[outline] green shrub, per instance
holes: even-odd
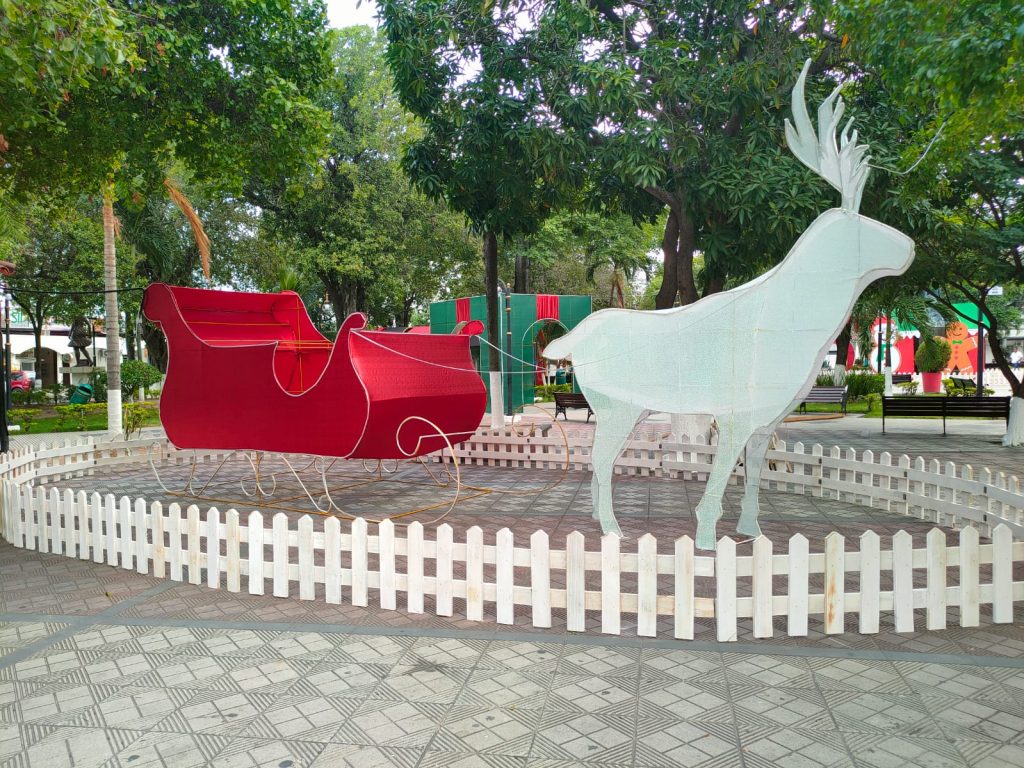
[[[917,393],[918,387],[918,382],[914,381],[898,383],[897,386],[905,395],[913,395]]]
[[[93,399],[97,402],[105,403],[107,398],[107,376],[105,371],[94,371],[91,376],[91,384],[93,388]]]
[[[848,374],[846,378],[846,385],[849,399],[860,399],[872,394],[880,394],[884,392],[885,386],[884,375],[880,374],[864,373],[859,372]]]
[[[155,367],[140,360],[130,360],[123,363],[121,369],[121,383],[122,397],[126,399],[132,396],[138,389],[145,389],[158,383],[162,380],[162,373]]]
[[[123,406],[122,413],[122,424],[125,438],[130,439],[133,434],[140,433],[142,428],[150,415],[154,413],[156,409],[155,404],[147,403],[127,403]]]
[[[535,387],[535,396],[544,402],[554,401],[554,392],[572,392],[572,385],[568,384],[543,384]]]
[[[58,430],[63,430],[72,420],[74,416],[76,405],[60,405],[55,407],[57,418],[56,426]]]
[[[818,386],[834,386],[835,384],[834,372],[831,368],[823,371],[817,375],[815,385]]]
[[[37,414],[35,409],[26,408],[24,409],[12,409],[9,413],[11,420],[20,427],[21,431],[27,433],[29,432]]]
[[[132,397],[138,389],[147,388],[160,382],[163,376],[157,368],[145,362],[136,360],[123,361],[121,368],[121,384],[122,398],[125,402]],[[105,371],[97,371],[92,374],[92,383],[95,402],[106,402],[107,396],[107,376]]]
[[[915,363],[918,369],[923,372],[939,372],[945,369],[951,356],[951,348],[949,342],[940,337],[926,336],[915,354]]]
[[[865,396],[867,404],[867,410],[869,413],[877,408],[881,398],[881,393],[871,392]]]

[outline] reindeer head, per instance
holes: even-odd
[[[806,108],[804,88],[806,76],[811,62],[807,59],[793,91],[793,114],[795,127],[786,119],[785,126],[787,143],[795,156],[842,194],[842,209],[857,213],[869,169],[869,158],[866,145],[857,145],[857,130],[851,133],[852,117],[842,130],[840,143],[837,148],[835,132],[845,110],[845,105],[839,94],[843,86],[838,85],[818,108],[818,136],[814,131]]]
[[[842,227],[843,231],[833,229],[834,242],[829,248],[833,254],[850,253],[849,268],[861,276],[862,288],[878,277],[902,274],[913,260],[914,244],[906,235],[880,222],[859,215],[858,210],[870,166],[866,145],[857,145],[857,131],[851,131],[852,119],[842,128],[837,146],[836,131],[846,107],[840,95],[842,85],[835,88],[818,109],[818,134],[812,127],[805,103],[804,86],[810,63],[809,59],[804,65],[793,91],[793,115],[795,127],[786,119],[785,128],[787,143],[795,156],[833,186],[842,196],[841,211],[832,211],[820,217],[833,227]],[[832,267],[841,266],[833,261]]]

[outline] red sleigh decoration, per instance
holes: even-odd
[[[271,451],[366,459],[399,459],[431,453],[448,445],[437,429],[454,445],[475,433],[486,407],[486,391],[470,357],[469,336],[481,331],[479,322],[455,335],[406,334],[365,331],[366,316],[354,313],[344,321],[333,344],[315,329],[299,296],[292,292],[268,294],[203,290],[156,283],[146,289],[142,305],[145,316],[160,327],[167,338],[169,353],[167,374],[160,400],[160,418],[170,441],[179,448]]]

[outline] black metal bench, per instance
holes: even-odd
[[[913,379],[912,374],[908,374],[892,374],[892,381],[893,385],[897,385],[906,383],[910,383]]]
[[[946,434],[946,417],[968,417],[1002,418],[1008,422],[1010,401],[1010,397],[981,397],[913,396],[882,397],[883,435],[885,431],[885,420],[887,416],[899,416],[918,417],[941,416],[943,420],[943,435]]]
[[[555,419],[560,412],[567,421],[566,408],[587,408],[587,423],[593,412],[584,395],[580,393],[566,392],[554,392],[555,410]]]
[[[828,403],[841,404],[843,413],[847,413],[847,391],[845,386],[813,386],[799,406],[799,411],[806,413],[806,407],[808,403]]]

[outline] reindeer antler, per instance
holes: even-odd
[[[788,145],[795,156],[841,193],[843,208],[854,212],[858,210],[869,169],[868,149],[866,145],[857,145],[857,130],[851,131],[852,117],[840,132],[840,145],[836,144],[836,128],[845,110],[845,105],[839,94],[843,86],[837,86],[818,108],[818,135],[814,131],[806,108],[804,88],[806,76],[811,63],[808,58],[793,90],[793,116],[796,127],[785,121],[785,132]]]

